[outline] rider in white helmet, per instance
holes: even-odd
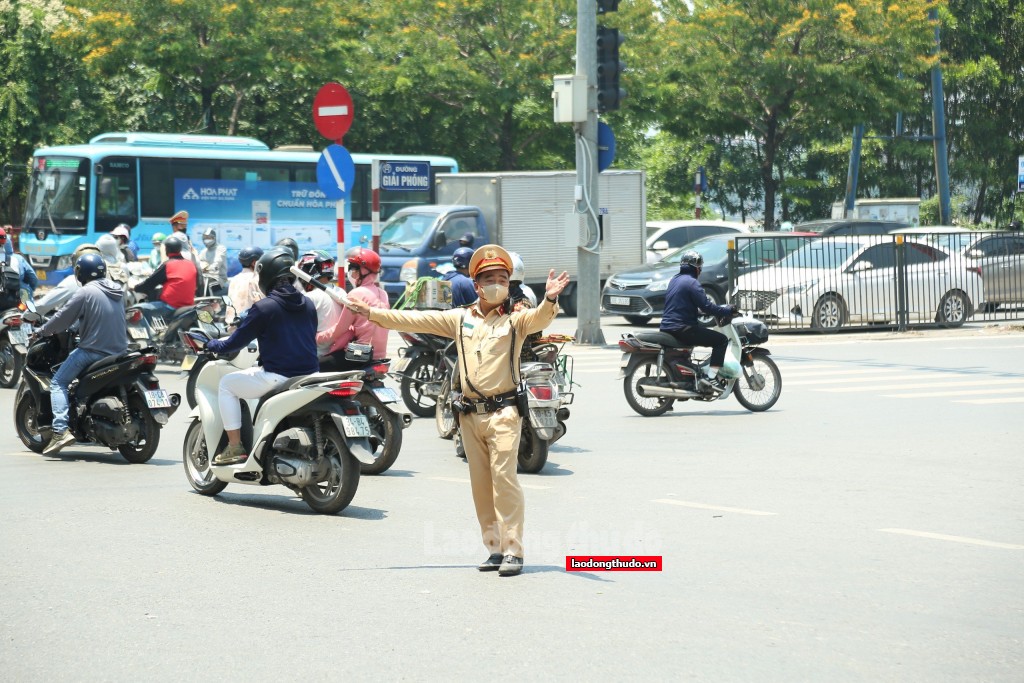
[[[532,289],[523,283],[525,276],[525,265],[520,255],[514,252],[509,252],[513,264],[513,268],[509,285],[509,295],[513,308],[517,302],[525,300],[529,302],[531,308],[535,308],[537,304],[536,296]]]

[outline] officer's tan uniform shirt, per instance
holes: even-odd
[[[518,359],[527,335],[544,330],[558,314],[558,305],[545,299],[539,307],[506,314],[497,309],[484,316],[476,303],[468,307],[444,311],[400,311],[372,309],[369,316],[370,321],[386,328],[411,332],[432,334],[457,339],[461,327],[462,339],[456,346],[460,359],[460,371],[468,374],[469,382],[463,382],[463,392],[470,398],[489,397],[515,390],[509,358]],[[516,330],[515,349],[511,344],[511,328]],[[480,393],[479,397],[470,388],[470,384]]]

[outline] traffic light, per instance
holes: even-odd
[[[621,0],[597,0],[597,13],[600,14],[617,11]]]
[[[619,47],[624,41],[624,37],[620,34],[619,30],[598,25],[597,32],[597,91],[598,111],[602,113],[618,109],[622,100],[626,96],[626,92],[619,85],[620,75],[625,66],[619,59]],[[606,1],[605,5],[613,4]]]

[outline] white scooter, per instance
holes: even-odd
[[[369,441],[371,429],[361,407],[354,399],[361,389],[360,372],[320,373],[292,378],[261,398],[242,401],[242,440],[249,454],[246,461],[232,465],[212,465],[212,457],[226,446],[227,440],[218,404],[219,382],[224,375],[252,365],[250,361],[238,355],[254,352],[249,349],[229,356],[214,356],[205,350],[208,339],[204,333],[193,331],[184,337],[195,353],[212,356],[198,374],[196,404],[191,414],[183,450],[183,463],[189,483],[199,493],[210,496],[218,494],[230,483],[257,485],[281,484],[295,491],[316,512],[334,514],[345,508],[352,500],[358,487],[361,463],[372,464],[374,460]]]

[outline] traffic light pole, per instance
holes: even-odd
[[[587,345],[605,345],[605,340],[600,324],[600,246],[597,220],[600,204],[598,180],[597,139],[598,122],[597,111],[597,0],[577,0],[576,75],[585,77],[587,86],[587,117],[584,123],[576,125],[576,152],[577,186],[583,190],[583,200],[576,203],[583,211],[583,223],[586,227],[578,253],[578,266],[579,278],[576,284],[577,318],[576,343]]]

